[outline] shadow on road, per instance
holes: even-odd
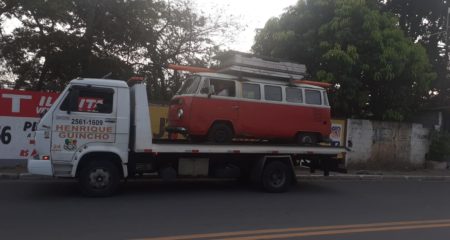
[[[280,194],[266,193],[258,186],[251,184],[245,184],[232,180],[189,180],[191,179],[172,182],[166,182],[151,180],[132,180],[121,184],[120,192],[114,197],[140,197],[153,196],[151,197],[162,196],[181,197],[185,195],[210,195],[214,194],[247,195],[275,196],[280,195],[315,195],[319,194],[322,195],[339,194],[339,192],[332,186],[322,182],[300,182],[292,186],[289,192]],[[14,196],[30,197],[37,199],[74,198],[82,198],[77,182],[72,180],[55,180],[53,181],[20,182],[21,185],[29,185],[26,191],[21,191]],[[13,191],[17,191],[18,188],[14,188]]]

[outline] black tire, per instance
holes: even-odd
[[[279,161],[272,161],[265,166],[262,175],[261,179],[263,188],[268,192],[275,193],[279,193],[284,192],[288,190],[292,182],[292,172],[288,166],[284,163]]]
[[[91,197],[107,197],[113,195],[117,190],[119,186],[120,180],[120,175],[119,170],[115,164],[110,161],[97,160],[87,164],[81,170],[78,178],[81,190],[84,195]]]
[[[217,123],[213,125],[209,131],[208,136],[208,141],[216,143],[229,143],[232,141],[233,135],[233,131],[230,126],[224,123]]]
[[[318,143],[318,138],[317,134],[311,133],[299,133],[296,138],[296,140],[297,144],[302,145],[317,145]]]

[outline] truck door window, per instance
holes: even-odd
[[[286,90],[286,100],[287,102],[298,103],[303,103],[302,90],[298,88],[287,87]]]
[[[60,109],[64,111],[68,110],[69,106],[70,98],[70,94],[77,94],[76,98],[77,100],[77,107],[72,111],[77,112],[83,112],[106,113],[112,113],[113,107],[113,100],[114,90],[109,88],[87,87],[80,87],[78,88],[74,88],[68,96],[66,97],[61,105]]]
[[[322,103],[321,96],[321,92],[317,90],[313,90],[305,89],[305,102],[308,104],[321,105]]]
[[[259,84],[242,83],[242,94],[243,98],[252,99],[261,99],[260,86]]]
[[[282,101],[282,91],[281,87],[277,86],[272,86],[266,85],[265,87],[264,85],[265,98],[266,100],[275,101]]]
[[[235,83],[234,81],[224,80],[214,79],[210,79],[210,85],[211,87],[214,91],[213,95],[231,97],[235,97]]]

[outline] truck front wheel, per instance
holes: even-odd
[[[115,193],[118,188],[120,181],[120,176],[118,168],[112,162],[108,161],[101,161],[97,160],[89,163],[82,168],[78,178],[80,185],[81,190],[84,195],[91,197],[105,197],[110,196]]]
[[[280,161],[272,161],[267,164],[264,168],[262,175],[262,183],[264,190],[274,193],[279,193],[287,191],[290,186],[292,178],[292,173],[288,166],[284,163]]]

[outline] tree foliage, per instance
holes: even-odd
[[[231,33],[237,29],[237,24],[221,15],[207,16],[196,11],[189,0],[166,1],[160,0],[47,0],[0,0],[0,25],[10,19],[17,19],[22,23],[9,34],[2,31],[0,42],[1,58],[17,77],[15,84],[16,88],[40,90],[61,90],[68,80],[78,77],[101,77],[111,72],[110,78],[125,79],[136,74],[146,77],[151,95],[153,99],[166,100],[170,97],[170,91],[166,90],[179,88],[179,79],[164,67],[169,63],[203,65],[208,64],[210,54],[219,50],[219,46],[212,36],[227,32]]]
[[[437,74],[437,79],[432,83],[432,90],[440,94],[429,103],[440,105],[448,104],[448,99],[450,96],[450,80],[447,69],[448,63],[448,42],[446,38],[449,34],[446,28],[448,13],[448,9],[450,6],[450,2],[446,0],[430,0],[426,1],[404,0],[386,0],[388,1],[379,0],[381,9],[387,11],[394,13],[399,19],[399,25],[406,35],[414,41],[416,41],[425,47],[426,51],[434,70]]]
[[[435,77],[428,60],[425,49],[420,45],[405,37],[402,31],[398,26],[398,19],[390,13],[379,11],[377,2],[356,0],[316,0],[314,1],[299,1],[296,6],[291,7],[279,18],[274,18],[268,21],[265,27],[256,36],[253,51],[258,54],[274,56],[288,59],[306,64],[311,75],[319,80],[336,84],[337,88],[332,95],[332,108],[336,117],[371,117],[376,119],[397,120],[404,120],[411,116],[422,103],[424,99],[428,94],[430,83]]]

